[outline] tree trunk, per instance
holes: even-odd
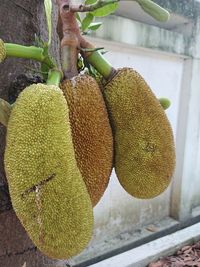
[[[10,201],[6,179],[3,164],[3,157],[4,153],[6,128],[0,125],[0,266],[5,267],[22,267],[26,261],[26,267],[41,267],[66,266],[66,262],[53,260],[49,259],[40,253],[33,243],[32,243],[14,212]],[[36,34],[46,40],[47,40],[46,23],[43,5],[44,1],[38,0],[14,0],[10,1],[6,0],[0,0],[0,16],[1,20],[0,29],[0,38],[7,42],[11,42],[26,45],[32,45],[34,41],[34,35]],[[14,97],[13,81],[18,75],[22,74],[31,75],[30,70],[25,67],[28,66],[35,69],[38,65],[29,60],[17,59],[6,59],[6,61],[0,65],[0,98],[7,100]],[[59,50],[56,33],[57,15],[56,7],[54,8],[53,31],[54,41],[52,44],[52,53],[58,60]]]

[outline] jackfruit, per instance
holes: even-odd
[[[2,39],[0,39],[0,63],[4,61],[6,57],[6,51],[4,43]]]
[[[76,164],[70,128],[68,107],[62,92],[58,86],[38,84],[33,84],[21,92],[13,107],[8,124],[7,133],[7,139],[5,155],[5,168],[8,180],[10,193],[13,206],[16,213],[22,224],[37,247],[45,254],[49,257],[59,259],[65,259],[77,254],[83,250],[91,238],[93,223],[93,215],[91,201],[84,182]]]
[[[95,79],[88,75],[79,75],[71,79],[63,81],[61,88],[63,91],[69,106],[69,113],[72,131],[72,136],[75,149],[75,154],[78,166],[90,195],[93,206],[95,206],[99,201],[107,187],[112,168],[113,158],[113,144],[112,131],[110,126],[107,112],[101,91],[96,82]]]
[[[119,70],[115,76],[109,81],[105,87],[104,94],[113,130],[115,157],[114,164],[117,176],[123,188],[131,195],[137,198],[146,199],[155,197],[164,191],[169,185],[175,166],[175,151],[172,130],[166,115],[162,107],[141,75],[135,71],[129,68],[124,68]]]

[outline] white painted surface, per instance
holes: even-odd
[[[108,259],[89,266],[92,267],[146,267],[150,263],[159,259],[159,257],[162,257],[173,254],[176,250],[185,245],[191,243],[196,240],[200,240],[200,223],[199,223],[192,226],[182,230],[176,232],[176,233],[163,237],[136,248]]]
[[[200,59],[194,59],[192,60],[187,60],[185,64],[185,69],[183,79],[182,91],[180,101],[181,104],[179,116],[179,124],[177,138],[177,166],[176,170],[172,196],[172,215],[176,218],[183,221],[188,218],[191,217],[192,209],[200,204],[200,167],[200,118],[200,107],[199,103],[200,93],[199,87],[200,81],[199,71],[200,67]]]

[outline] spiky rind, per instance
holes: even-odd
[[[171,180],[175,165],[175,151],[172,130],[168,120],[162,107],[143,78],[135,71],[129,68],[122,68],[117,74],[105,87],[104,93],[110,117],[114,135],[115,153],[115,167],[116,173],[121,184],[128,193],[135,197],[143,199],[153,198],[163,192],[168,186]]]
[[[76,164],[71,135],[68,110],[67,104],[61,90],[55,86],[49,86],[41,84],[35,84],[26,88],[19,96],[12,110],[8,125],[6,150],[5,155],[5,166],[12,203],[16,213],[32,240],[43,253],[52,258],[65,259],[77,254],[86,246],[92,235],[93,218],[91,200]]]
[[[4,43],[2,39],[0,39],[0,63],[4,61],[6,57],[6,51]]]
[[[92,201],[94,207],[99,201],[107,187],[112,168],[113,156],[113,144],[112,131],[110,126],[107,112],[102,95],[97,83],[91,76],[85,75],[79,75],[70,80],[66,80],[62,83],[61,87],[68,102],[73,141],[75,149],[75,153],[78,166],[85,182]]]

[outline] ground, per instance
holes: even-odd
[[[156,262],[149,264],[148,267],[189,267],[191,266],[196,267],[200,267],[200,242],[197,243],[189,246],[185,246],[174,254],[173,256],[170,256],[163,258]]]

